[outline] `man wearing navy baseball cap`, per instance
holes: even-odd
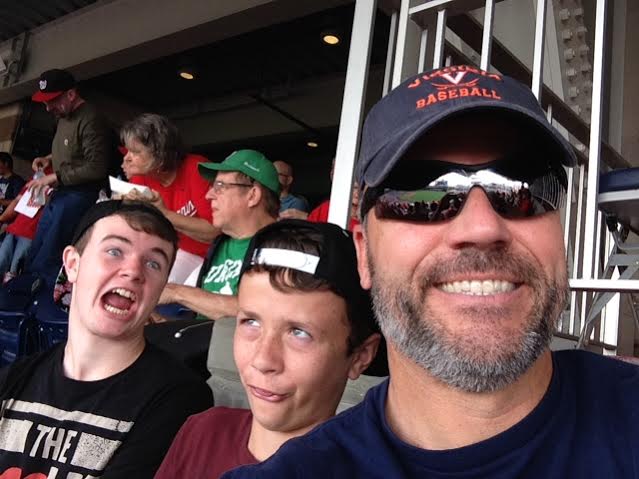
[[[390,380],[369,391],[364,402],[299,439],[292,440],[262,466],[250,466],[224,477],[500,478],[583,477],[637,477],[639,417],[634,413],[639,396],[639,370],[634,366],[581,351],[550,352],[549,346],[556,321],[566,305],[568,286],[560,213],[567,187],[565,168],[577,163],[572,147],[549,123],[531,91],[513,79],[467,66],[453,66],[410,77],[375,105],[366,119],[356,176],[362,191],[361,211],[362,225],[354,231],[362,286],[371,290],[377,319],[387,340]]]

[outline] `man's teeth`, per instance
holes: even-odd
[[[105,304],[104,307],[105,310],[114,314],[121,315],[128,313],[128,310],[124,310],[120,309],[108,304]]]
[[[111,291],[111,292],[115,294],[117,294],[123,297],[130,299],[131,301],[135,301],[136,300],[136,296],[134,292],[127,290],[123,288],[116,288]]]
[[[469,281],[465,280],[441,284],[440,289],[449,293],[457,293],[473,295],[489,295],[508,292],[515,289],[515,284],[507,281],[497,280],[473,280]]]

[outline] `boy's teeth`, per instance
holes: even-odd
[[[500,280],[464,280],[447,283],[443,283],[439,288],[446,292],[453,293],[475,295],[489,295],[508,292],[515,289],[514,283]]]
[[[111,291],[111,292],[117,294],[121,296],[129,299],[133,301],[135,301],[136,297],[135,293],[134,293],[123,288],[116,288]]]
[[[108,304],[105,304],[104,307],[105,310],[114,314],[123,315],[127,313],[129,311],[120,309]]]

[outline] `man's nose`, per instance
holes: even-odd
[[[484,190],[479,187],[474,187],[468,194],[461,211],[451,222],[446,237],[451,248],[474,247],[485,249],[509,244],[512,239],[508,221],[497,213],[492,206],[489,199]]]

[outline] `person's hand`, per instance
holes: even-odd
[[[57,183],[57,177],[55,173],[51,173],[44,176],[40,178],[35,180],[31,180],[27,185],[28,190],[30,191],[33,196],[38,196],[43,189],[45,194],[49,188],[55,186]]]
[[[298,219],[307,220],[309,213],[300,210],[292,208],[283,211],[279,213],[279,219]]]
[[[167,208],[161,196],[157,191],[153,190],[150,191],[152,195],[148,200],[152,205],[159,209],[163,213],[167,211]]]
[[[130,192],[122,196],[122,199],[126,200],[135,201],[141,201],[146,202],[151,204],[157,208],[161,211],[166,211],[167,209],[160,195],[157,191],[151,189],[150,192],[152,193],[143,193],[136,189],[132,189]]]
[[[32,163],[32,167],[33,171],[37,171],[40,169],[44,170],[45,169],[50,165],[50,161],[51,161],[49,157],[35,157]]]

